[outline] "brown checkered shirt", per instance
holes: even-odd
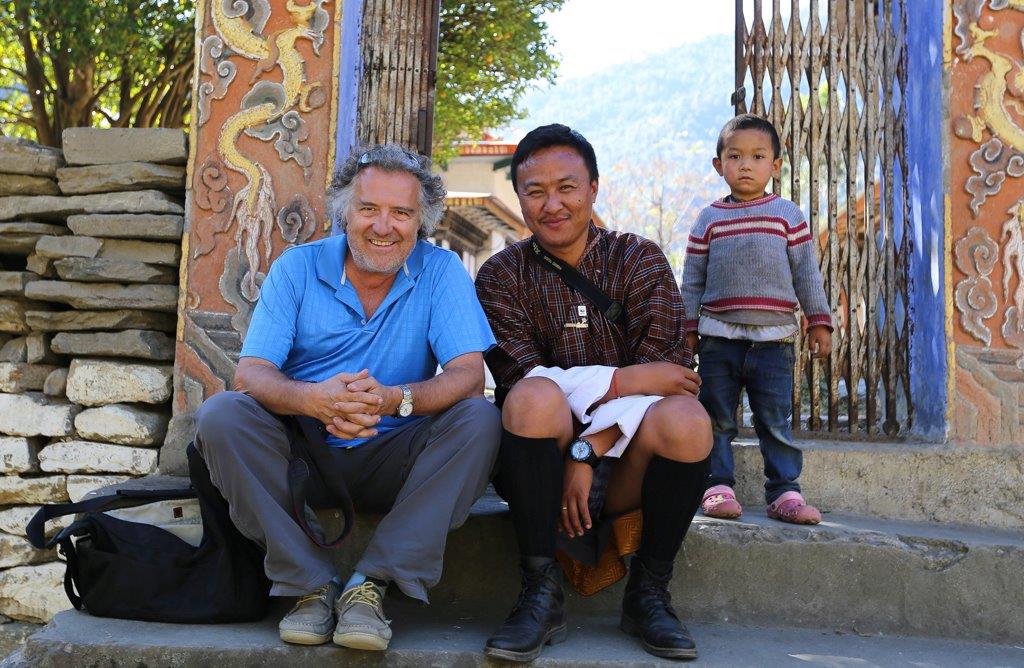
[[[626,312],[625,327],[611,323],[577,291],[567,285],[559,275],[542,266],[533,256],[529,239],[518,242],[495,255],[482,265],[476,279],[477,293],[499,346],[506,355],[488,355],[488,365],[495,379],[499,399],[534,366],[570,367],[596,365],[619,367],[655,361],[667,361],[692,367],[693,354],[685,345],[683,300],[667,259],[655,243],[633,234],[612,232],[590,225],[588,244],[576,268],[610,298],[623,304]],[[565,323],[580,322],[578,305],[586,305],[588,328],[565,327]]]

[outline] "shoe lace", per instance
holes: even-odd
[[[320,601],[327,603],[329,585],[323,585],[312,592],[303,596],[298,599],[292,609],[292,611],[297,610],[305,604],[314,601]]]
[[[351,589],[348,599],[348,603],[363,603],[375,608],[381,605],[381,597],[378,587],[369,581],[368,581]]]

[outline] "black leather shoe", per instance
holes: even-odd
[[[566,640],[567,626],[565,622],[561,567],[554,559],[531,557],[522,559],[522,587],[518,600],[503,624],[486,643],[484,653],[490,657],[507,661],[528,662],[537,658],[545,644],[553,645]]]
[[[668,586],[672,572],[671,562],[645,564],[640,558],[633,556],[629,579],[624,593],[620,629],[627,634],[640,637],[644,650],[656,656],[673,659],[692,659],[697,657],[697,650],[693,639],[684,625],[680,621],[672,606]]]

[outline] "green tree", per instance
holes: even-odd
[[[0,0],[0,132],[30,137],[46,145],[59,146],[64,128],[102,124],[117,127],[181,127],[189,108],[194,46],[194,2],[190,0]]]
[[[2,133],[29,137],[48,145],[59,146],[63,128],[98,125],[121,127],[181,127],[189,110],[194,52],[195,0],[0,0],[0,129]],[[552,43],[541,18],[544,12],[558,10],[565,0],[442,0],[435,123],[435,147],[441,160],[454,153],[454,142],[461,138],[478,138],[486,130],[523,116],[519,106],[522,96],[535,80],[553,81],[557,60],[549,53]]]
[[[479,139],[486,130],[501,127],[510,121],[526,116],[519,106],[523,94],[537,81],[553,82],[558,61],[550,51],[553,43],[541,18],[545,12],[558,10],[566,0],[442,0],[434,129],[434,156],[442,161],[454,154],[454,142],[463,139]]]

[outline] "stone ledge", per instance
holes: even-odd
[[[1019,529],[1024,526],[1024,451],[1019,447],[975,447],[906,443],[882,443],[800,440],[805,456],[800,483],[808,502],[824,510],[924,522],[965,522],[997,528]],[[744,508],[763,508],[763,461],[755,439],[737,439],[733,447],[737,484],[735,489]]]
[[[394,636],[388,652],[363,652],[334,646],[308,647],[284,644],[277,636],[277,618],[287,610],[277,611],[260,623],[223,625],[169,625],[98,618],[72,611],[60,613],[52,623],[28,639],[24,648],[0,664],[1,668],[64,667],[73,655],[75,665],[83,668],[125,666],[212,666],[230,668],[273,665],[277,668],[305,668],[347,666],[458,666],[462,668],[499,665],[484,658],[482,645],[507,612],[505,602],[473,615],[453,616],[389,597],[385,609],[393,620]],[[697,642],[700,657],[695,665],[741,667],[748,666],[855,665],[874,666],[913,665],[958,668],[965,665],[1018,665],[1024,652],[1016,647],[927,639],[832,634],[810,629],[759,628],[735,625],[687,623]],[[626,637],[617,629],[617,614],[599,615],[570,615],[568,641],[545,648],[540,658],[530,665],[541,667],[598,667],[683,666],[645,653],[636,640]]]

